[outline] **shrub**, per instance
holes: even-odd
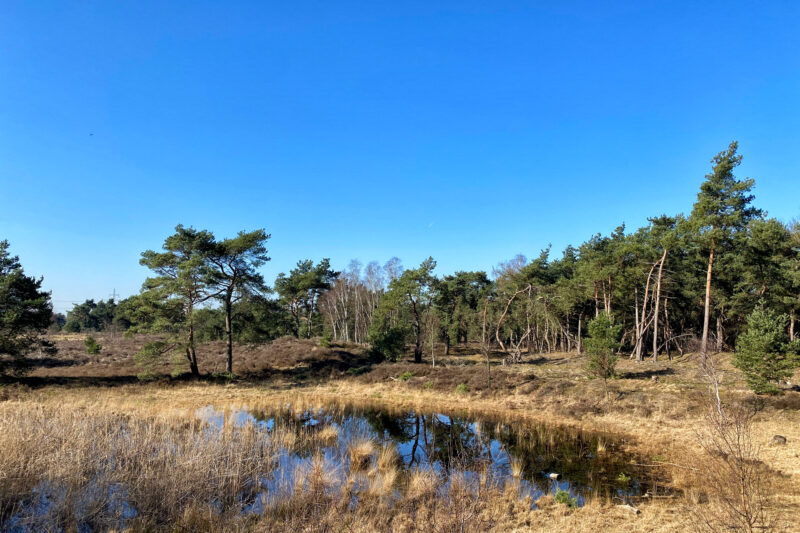
[[[353,376],[357,376],[366,373],[371,368],[368,366],[361,366],[359,367],[353,367],[346,369],[346,373]]]
[[[746,331],[739,337],[732,363],[745,374],[745,379],[749,387],[758,394],[775,394],[781,391],[774,383],[792,376],[795,368],[798,364],[797,351],[797,342],[791,343],[786,333],[789,317],[759,305],[748,317]]]
[[[616,479],[618,483],[623,484],[627,484],[631,481],[631,477],[627,475],[623,472],[621,472]]]
[[[433,381],[426,381],[424,384],[424,388],[429,390],[434,388],[434,384]]]
[[[465,383],[461,383],[455,388],[456,393],[461,394],[466,394],[470,391],[468,387]]]
[[[565,505],[571,508],[577,507],[577,499],[571,496],[569,492],[561,489],[558,489],[555,495],[554,500],[558,503]]]
[[[149,382],[157,380],[158,376],[150,370],[145,370],[145,371],[138,373],[136,377],[140,381],[145,382]]]
[[[413,377],[413,373],[406,371],[401,374],[398,378],[399,381],[403,381],[403,382],[407,381]]]
[[[589,336],[585,341],[586,349],[589,356],[587,364],[587,375],[591,378],[600,378],[604,380],[615,377],[615,368],[618,358],[613,352],[619,348],[622,324],[614,324],[612,317],[606,313],[602,313],[588,324]]]
[[[319,341],[319,345],[322,347],[330,347],[333,341],[333,338],[331,333],[327,331],[325,331]]]
[[[142,368],[142,372],[136,376],[143,381],[149,380],[150,377],[155,375],[155,368],[163,359],[165,353],[169,351],[169,344],[163,341],[147,342],[134,356],[134,361],[136,365]]]
[[[383,331],[373,334],[371,340],[371,351],[374,355],[378,355],[383,358],[390,361],[396,361],[403,353],[405,349],[407,331],[403,328],[397,327],[390,327]]]
[[[211,375],[211,380],[217,382],[225,383],[235,381],[237,378],[237,376],[231,372],[226,371],[222,372],[216,372]]]
[[[87,336],[84,342],[88,354],[94,355],[99,354],[103,346],[99,344],[95,338],[91,336]]]

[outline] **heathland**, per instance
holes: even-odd
[[[487,271],[438,272],[432,256],[407,270],[397,258],[334,270],[329,259],[303,260],[269,284],[263,275],[270,235],[262,228],[221,239],[208,230],[177,225],[158,250],[143,250],[139,263],[150,271],[139,293],[124,299],[77,303],[65,314],[55,313],[42,279],[28,276],[4,239],[0,248],[0,527],[16,531],[183,530],[351,531],[682,530],[736,531],[795,530],[800,522],[800,390],[796,382],[800,360],[800,223],[771,219],[753,203],[754,180],[733,175],[741,160],[736,141],[715,156],[689,215],[658,215],[633,232],[621,226],[552,257],[548,247],[532,260],[520,255]]]
[[[715,441],[732,433],[716,434],[709,411],[716,405],[698,354],[684,354],[670,361],[638,363],[623,357],[617,365],[617,378],[604,382],[585,377],[586,355],[569,352],[523,355],[520,364],[502,365],[502,352],[489,353],[490,368],[479,346],[461,346],[425,364],[414,364],[411,352],[395,362],[376,361],[366,349],[353,344],[286,338],[263,344],[236,346],[241,368],[237,377],[224,374],[226,344],[212,341],[197,351],[203,367],[221,372],[198,379],[166,375],[149,382],[138,381],[133,356],[150,338],[97,334],[102,352],[88,355],[83,335],[51,334],[59,354],[32,360],[35,368],[24,377],[7,380],[0,390],[0,512],[7,528],[69,530],[84,526],[93,529],[388,531],[529,531],[683,531],[707,522],[715,528],[730,516],[725,499],[732,494],[747,505],[759,506],[757,519],[777,530],[793,531],[800,515],[800,392],[789,389],[779,396],[755,396],[747,387],[741,372],[731,366],[729,353],[714,357],[723,404],[748,406],[743,449],[753,467],[727,473],[728,459],[715,452]],[[342,426],[295,431],[291,426],[237,423],[232,413],[285,408],[288,403],[297,411],[365,406],[393,411],[459,413],[472,420],[502,420],[514,428],[546,423],[555,433],[572,430],[599,435],[588,454],[622,454],[632,463],[627,473],[648,471],[661,482],[661,491],[618,491],[581,499],[579,507],[549,492],[532,501],[514,476],[505,480],[444,477],[424,468],[409,470],[385,441],[350,442],[344,463],[336,465],[319,452]],[[287,452],[309,457],[295,466],[291,485],[276,499],[265,499],[265,480]],[[216,426],[196,414],[207,407],[223,414]],[[745,485],[737,485],[729,473],[752,476]],[[606,449],[605,442],[619,442],[618,448]],[[247,512],[258,499],[258,512]]]

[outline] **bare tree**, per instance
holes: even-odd
[[[712,357],[708,356],[701,361],[701,369],[709,384],[708,409],[703,427],[697,430],[698,441],[705,453],[705,462],[702,469],[709,492],[709,503],[697,506],[694,511],[695,518],[694,523],[699,529],[710,531],[742,531],[751,532],[769,530],[774,524],[767,507],[768,484],[769,478],[766,469],[759,456],[760,451],[752,436],[752,424],[754,411],[740,404],[725,405],[720,394],[720,379]]]

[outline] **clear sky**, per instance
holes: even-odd
[[[644,224],[648,216],[689,211],[712,156],[737,138],[744,160],[738,175],[756,178],[757,205],[784,221],[800,216],[800,2],[407,1],[333,2],[204,1],[64,2],[5,0],[0,11],[0,238],[7,238],[29,274],[42,275],[59,311],[69,309],[71,302],[136,293],[148,272],[137,264],[141,250],[158,248],[177,223],[208,229],[221,237],[264,226],[272,234],[267,279],[291,268],[298,259],[328,257],[341,269],[352,259],[384,261],[398,255],[407,267],[432,254],[442,274],[461,269],[486,269],[521,252],[531,257],[550,242],[556,251],[625,222],[630,229]]]

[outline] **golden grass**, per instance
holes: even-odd
[[[388,452],[374,444],[353,443],[351,461],[363,469],[377,455],[372,470],[348,475],[351,482],[334,495],[328,479],[312,465],[302,472],[305,482],[251,525],[256,530],[312,530],[312,523],[319,529],[367,531],[399,531],[425,530],[434,522],[440,530],[452,529],[511,531],[684,531],[692,525],[692,512],[708,493],[702,474],[705,459],[697,442],[697,429],[702,420],[703,386],[690,357],[670,363],[635,365],[621,360],[622,371],[674,369],[656,382],[649,379],[627,378],[613,381],[606,401],[600,384],[582,379],[579,357],[553,353],[549,362],[534,367],[539,381],[535,389],[519,388],[512,392],[458,395],[450,390],[411,388],[407,383],[383,382],[375,383],[346,379],[291,388],[279,382],[259,386],[195,384],[67,388],[52,386],[33,391],[17,390],[6,392],[7,401],[0,403],[0,512],[7,516],[20,508],[17,502],[42,481],[61,481],[75,488],[63,495],[59,510],[48,517],[52,524],[74,524],[76,508],[67,503],[87,496],[86,477],[110,470],[100,460],[110,449],[123,458],[117,479],[134,484],[131,492],[149,516],[140,523],[142,528],[159,526],[167,515],[180,528],[192,530],[234,529],[242,524],[230,505],[219,512],[197,503],[212,491],[218,493],[246,486],[255,464],[265,469],[275,451],[268,447],[247,460],[239,454],[255,446],[256,427],[239,433],[227,427],[216,443],[199,443],[186,435],[199,431],[190,411],[207,405],[234,408],[292,404],[298,412],[311,405],[372,404],[399,409],[465,411],[474,416],[496,416],[625,436],[627,449],[653,459],[654,468],[663,468],[686,497],[637,504],[643,512],[637,516],[600,497],[573,511],[544,497],[533,511],[520,498],[514,487],[480,487],[480,504],[456,482],[442,500],[434,497],[441,481],[425,470],[400,477],[392,467]],[[774,480],[770,504],[774,513],[783,520],[776,529],[791,531],[800,512],[800,415],[797,410],[766,406],[754,419],[751,436],[760,447],[760,457]],[[329,443],[337,438],[334,427],[328,426],[307,437],[276,428],[273,444],[288,449],[300,448],[305,438]],[[743,400],[752,398],[735,372],[725,365],[725,398]],[[367,475],[367,488],[354,510],[348,506],[357,477]],[[385,496],[396,488],[404,488],[404,499],[387,510]],[[132,436],[124,445],[118,442],[120,422]],[[774,434],[787,436],[787,446],[770,446]],[[110,504],[100,498],[86,508],[99,509]],[[597,453],[609,453],[606,440],[599,440]],[[163,473],[166,467],[182,473],[177,480]],[[152,457],[140,463],[141,456],[143,450],[152,450]],[[166,478],[175,484],[175,488],[158,487]],[[119,523],[98,522],[99,527],[119,527]],[[168,443],[170,454],[165,453],[159,442]]]
[[[607,448],[605,440],[601,437],[598,439],[597,446],[597,453],[600,454],[606,453]]]
[[[372,440],[365,438],[359,438],[352,441],[348,446],[348,453],[350,460],[351,469],[356,470],[361,470],[365,468],[369,465],[375,446],[374,442]]]
[[[382,446],[377,459],[377,466],[379,471],[386,471],[397,466],[399,460],[396,445],[388,443]]]
[[[325,445],[330,445],[334,443],[338,438],[339,434],[339,430],[336,426],[330,425],[326,425],[316,434],[316,438]]]
[[[518,479],[522,477],[523,469],[523,464],[521,460],[515,458],[511,460],[511,473],[513,478]]]

